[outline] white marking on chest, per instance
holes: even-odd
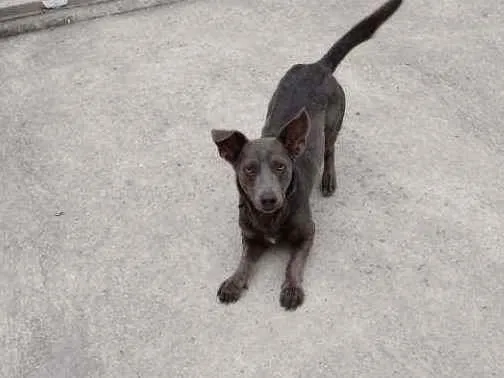
[[[265,236],[265,240],[270,243],[272,244],[276,244],[278,239],[274,237],[269,236]]]

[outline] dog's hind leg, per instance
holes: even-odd
[[[335,143],[342,125],[345,109],[345,96],[343,90],[339,84],[334,80],[331,84],[334,90],[333,94],[329,98],[329,102],[326,112],[325,129],[324,127],[325,137],[324,165],[321,183],[321,191],[323,196],[327,197],[332,195],[335,191],[337,187],[337,181],[335,169]]]

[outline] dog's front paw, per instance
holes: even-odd
[[[217,295],[221,303],[231,303],[235,302],[239,299],[242,292],[246,285],[244,284],[234,277],[230,277],[222,283],[218,290]]]
[[[280,296],[280,300],[281,306],[288,310],[294,310],[302,304],[304,300],[304,292],[301,286],[290,284],[284,284],[282,288]]]
[[[329,170],[324,170],[322,177],[321,184],[321,191],[323,196],[328,197],[332,195],[335,191],[337,186],[336,179],[336,175],[334,170],[328,169]]]

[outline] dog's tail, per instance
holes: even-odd
[[[338,65],[351,50],[358,45],[370,39],[379,27],[399,8],[402,3],[402,0],[389,0],[374,12],[356,25],[333,45],[329,50],[318,62],[334,71]]]

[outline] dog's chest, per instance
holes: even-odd
[[[268,243],[269,244],[277,244],[279,238],[275,236],[264,235],[264,241]]]
[[[279,241],[281,234],[280,227],[273,223],[268,227],[269,226],[263,224],[259,225],[256,226],[255,231],[256,237],[263,239],[266,243],[271,244],[275,244]]]
[[[279,233],[264,232],[264,231],[259,230],[247,227],[246,228],[242,228],[242,231],[246,237],[252,239],[256,240],[261,241],[267,244],[272,244],[272,245],[276,244],[280,241],[281,237]]]
[[[269,244],[275,244],[279,242],[281,238],[285,219],[284,217],[253,217],[246,217],[247,221],[242,223],[242,228],[246,235],[251,238],[263,240],[265,242]]]

